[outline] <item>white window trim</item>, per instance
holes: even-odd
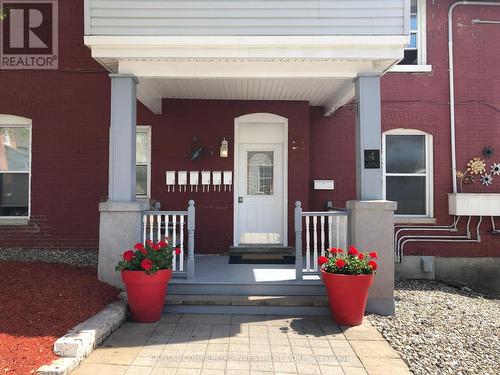
[[[16,127],[29,128],[29,142],[30,148],[29,159],[28,182],[28,216],[0,216],[0,225],[27,225],[31,216],[31,202],[32,168],[32,120],[28,118],[12,115],[0,114],[0,127]],[[25,172],[19,172],[14,171],[10,172],[5,173],[27,173]]]
[[[395,65],[391,67],[390,72],[400,73],[423,72],[432,72],[432,65],[427,65],[427,54],[426,11],[426,0],[417,0],[418,18],[418,31],[417,38],[418,64],[414,65]]]
[[[152,138],[151,134],[152,134],[151,126],[147,125],[137,125],[136,130],[137,133],[141,132],[143,133],[147,133],[149,139],[147,153],[147,164],[138,164],[136,161],[136,165],[147,165],[147,195],[136,195],[136,198],[140,199],[151,198],[151,162],[152,164],[151,158]]]
[[[400,223],[403,222],[411,222],[415,223],[420,221],[419,219],[429,219],[434,220],[434,202],[433,179],[433,136],[430,134],[420,130],[414,129],[400,128],[389,130],[383,133],[382,140],[383,185],[383,193],[384,201],[386,198],[386,138],[387,135],[425,135],[426,157],[426,215],[395,215],[395,220]],[[422,174],[400,174],[406,176],[422,176]],[[392,173],[389,175],[397,175]]]

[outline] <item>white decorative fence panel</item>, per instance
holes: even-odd
[[[301,278],[304,272],[319,272],[318,260],[319,256],[324,256],[327,251],[332,247],[346,249],[348,245],[348,211],[342,211],[302,212],[301,203],[296,201],[295,212],[295,229],[296,267],[297,279]],[[305,252],[302,251],[303,241],[305,245]]]
[[[185,211],[144,211],[142,221],[142,240],[144,244],[148,240],[157,242],[166,238],[174,246],[173,262],[172,267],[174,272],[187,272],[187,277],[190,278],[194,277],[194,224],[195,214],[194,201],[189,201],[189,208]],[[181,251],[178,255],[175,251],[176,247]]]

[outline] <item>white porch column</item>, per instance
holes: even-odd
[[[132,75],[110,74],[111,82],[111,117],[110,136],[109,159],[109,186],[108,197],[109,201],[118,202],[128,202],[135,201],[136,193],[136,93],[137,80],[136,77]]]
[[[111,117],[109,151],[109,182],[108,201],[99,204],[100,218],[98,275],[100,280],[118,287],[123,287],[120,274],[114,270],[124,251],[133,247],[134,244],[140,241],[142,212],[142,205],[135,200],[136,194],[136,87],[137,81],[135,77],[131,75],[110,74],[111,82]]]
[[[357,106],[356,135],[356,173],[357,195],[357,200],[378,200],[383,199],[382,185],[381,152],[381,107],[380,84],[380,77],[376,75],[359,75],[355,81],[356,98]]]
[[[394,279],[395,275],[394,264],[394,212],[398,203],[389,201],[347,201],[347,207],[349,214],[349,243],[364,252],[377,251],[378,255],[378,267],[374,282],[370,290],[367,306],[367,311],[373,313],[384,315],[394,315]]]

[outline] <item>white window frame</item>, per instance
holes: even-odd
[[[141,199],[151,199],[151,150],[152,144],[151,146],[152,139],[151,135],[152,133],[151,126],[147,125],[137,125],[136,129],[136,133],[147,133],[148,137],[147,162],[145,163],[138,163],[136,160],[136,165],[147,166],[147,195],[136,195],[136,198]]]
[[[0,225],[24,225],[28,224],[31,214],[31,198],[32,164],[32,120],[28,118],[12,115],[0,114],[0,127],[25,128],[29,128],[29,140],[30,150],[29,154],[28,187],[28,216],[0,216]],[[25,171],[0,171],[1,174],[10,173],[20,173],[25,174]]]
[[[427,64],[427,55],[426,10],[426,0],[417,0],[417,24],[418,28],[417,33],[417,59],[418,63],[414,65],[401,65],[395,64],[390,70],[390,72],[404,73],[409,72],[432,72],[432,66]],[[410,22],[410,19],[407,20]]]
[[[388,173],[386,171],[386,135],[421,135],[425,136],[425,143],[426,171],[425,175],[426,179],[426,214],[422,215],[395,215],[397,222],[417,222],[413,219],[426,218],[431,218],[433,222],[434,210],[434,204],[433,197],[434,199],[433,182],[433,136],[426,132],[420,130],[414,129],[399,128],[390,130],[383,133],[382,140],[383,185],[383,196],[386,200],[386,176],[423,176],[423,174],[401,173],[402,174]]]

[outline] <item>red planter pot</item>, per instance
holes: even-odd
[[[170,268],[165,270],[160,270],[153,274],[149,275],[142,271],[122,271],[122,279],[125,285],[127,294],[129,307],[131,312],[132,320],[136,322],[143,323],[154,322],[160,320],[164,305],[164,301],[167,291],[168,282],[171,278],[173,272]]]
[[[327,273],[321,269],[323,281],[327,289],[329,303],[333,320],[340,325],[353,326],[360,325],[362,322],[366,306],[369,288],[373,281],[373,274],[365,275],[347,275]]]

